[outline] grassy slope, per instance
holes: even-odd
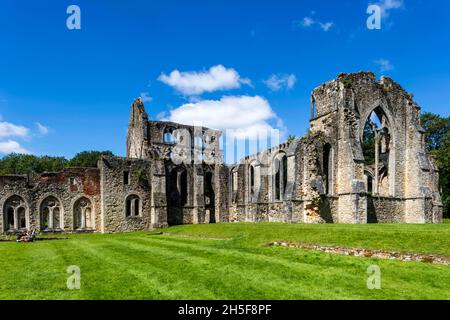
[[[390,261],[353,257],[339,256],[318,252],[267,246],[270,241],[283,240],[353,247],[382,248],[392,250],[450,255],[450,224],[436,225],[368,225],[364,226],[328,225],[241,224],[221,224],[217,225],[198,225],[171,227],[167,231],[174,235],[183,234],[191,237],[156,235],[147,232],[107,235],[72,235],[69,240],[53,241],[40,241],[30,244],[0,243],[0,299],[233,299],[450,299],[450,267],[411,262]],[[380,265],[382,275],[382,290],[372,291],[366,288],[367,267],[372,264]],[[78,265],[81,269],[82,290],[71,291],[66,288],[66,270],[69,265]],[[232,240],[211,240],[202,238],[228,238]]]

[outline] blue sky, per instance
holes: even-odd
[[[310,93],[313,88],[343,72],[366,70],[391,77],[412,93],[423,110],[450,116],[450,2],[446,0],[304,1],[282,0],[271,1],[259,0],[171,1],[43,0],[37,1],[1,0],[0,9],[0,157],[9,150],[70,157],[81,150],[110,150],[119,155],[125,155],[125,139],[131,101],[142,94],[146,98],[146,109],[152,119],[182,119],[189,121],[196,117],[206,117],[206,123],[216,123],[219,116],[227,126],[237,124],[251,128],[266,126],[283,129],[285,134],[303,135],[308,130]],[[382,30],[368,30],[366,26],[368,2],[381,4],[383,9]],[[66,27],[67,7],[74,4],[81,8],[81,30],[70,30]],[[233,112],[232,107],[247,111],[238,118]]]

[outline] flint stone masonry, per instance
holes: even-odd
[[[101,210],[100,204],[101,200],[100,189],[100,174],[98,169],[82,169],[75,168],[56,173],[46,173],[41,175],[7,176],[0,177],[0,208],[2,208],[2,215],[0,221],[0,226],[4,233],[15,233],[21,231],[17,229],[32,229],[50,232],[68,232],[81,231],[85,232],[100,231],[101,217],[99,214]],[[25,212],[25,224],[24,228],[8,229],[6,225],[7,219],[7,210],[8,200],[14,197],[19,197],[23,201]],[[40,211],[42,211],[41,205],[49,197],[55,198],[62,218],[59,226],[55,226],[52,230],[43,227]],[[85,199],[89,203],[90,209],[86,218],[90,222],[83,228],[77,228],[74,224],[75,205],[81,199]]]
[[[442,223],[442,206],[438,186],[439,174],[433,160],[425,149],[424,131],[420,123],[420,108],[409,94],[390,78],[383,77],[378,81],[370,71],[351,74],[340,74],[337,78],[314,89],[311,95],[311,116],[309,133],[303,137],[247,157],[229,166],[223,163],[223,156],[219,144],[222,134],[217,130],[149,119],[141,98],[135,100],[131,106],[126,146],[127,158],[103,157],[94,169],[68,169],[61,172],[0,177],[0,230],[5,234],[14,234],[26,229],[34,229],[40,232],[117,232],[154,229],[176,224],[191,224],[244,221],[249,222],[321,223]],[[383,132],[377,165],[366,165],[362,142],[366,122],[374,113],[381,119]]]
[[[356,248],[329,247],[311,244],[300,244],[284,242],[274,242],[269,245],[272,246],[279,246],[289,248],[294,248],[320,251],[331,254],[370,258],[394,260],[398,260],[408,262],[419,262],[450,266],[450,259],[447,257],[432,255],[428,255],[412,253],[407,253],[393,252],[381,250],[360,249]]]

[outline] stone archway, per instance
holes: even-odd
[[[388,192],[386,192],[386,196],[392,197],[396,196],[397,188],[396,182],[397,166],[397,153],[399,130],[396,123],[393,120],[395,119],[391,109],[387,108],[387,103],[377,99],[369,108],[365,108],[359,123],[359,135],[361,143],[363,143],[365,128],[365,126],[373,113],[380,119],[380,125],[383,120],[386,128],[387,128],[390,139],[389,144],[389,152],[386,158],[383,161],[389,163],[389,174],[387,178],[388,187]]]
[[[376,107],[366,116],[361,138],[361,143],[364,159],[364,163],[366,170],[373,172],[372,181],[372,195],[393,196],[395,179],[395,155],[394,130],[388,117],[382,107]],[[368,189],[367,184],[365,189]]]
[[[13,195],[5,201],[3,209],[3,213],[4,221],[3,220],[4,231],[18,231],[27,229],[29,227],[28,208],[27,204],[22,197],[17,195]]]
[[[286,188],[287,188],[288,174],[287,156],[284,152],[280,152],[272,158],[272,169],[271,185],[272,201],[280,201],[284,200]]]
[[[82,197],[76,201],[73,207],[73,229],[82,231],[85,230],[89,230],[93,229],[94,222],[93,211],[93,206],[91,200],[85,197]]]
[[[41,202],[40,209],[40,227],[41,231],[46,230],[50,231],[56,229],[58,230],[63,228],[62,209],[61,203],[56,197],[52,196],[48,196]]]
[[[166,187],[167,209],[167,221],[169,225],[180,225],[184,223],[184,208],[188,202],[188,174],[186,168],[182,167],[175,167],[173,168],[166,168]]]

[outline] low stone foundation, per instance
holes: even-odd
[[[301,249],[322,251],[326,253],[350,256],[383,259],[394,260],[409,261],[422,262],[450,266],[450,258],[441,256],[411,253],[407,253],[391,252],[382,250],[362,249],[355,249],[339,247],[332,247],[310,244],[299,244],[283,242],[272,242],[270,246],[278,246]]]

